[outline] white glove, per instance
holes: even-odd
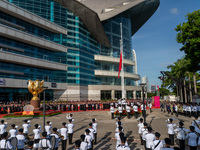
[[[4,123],[7,125],[7,122]]]
[[[52,125],[52,122],[48,123],[51,125]]]
[[[40,124],[38,127],[39,128],[41,128]]]
[[[31,121],[29,120],[26,122],[31,123]]]
[[[18,126],[18,125],[16,125],[15,127],[17,130]]]

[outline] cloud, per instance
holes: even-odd
[[[178,8],[171,8],[170,11],[171,14],[178,15],[180,12]]]

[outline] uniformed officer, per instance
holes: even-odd
[[[4,120],[1,120],[0,131],[0,138],[3,134],[4,132],[5,134],[7,126],[7,122],[4,122]]]
[[[18,132],[19,131],[15,128],[18,127],[14,125],[16,124],[12,124],[11,127],[13,128],[9,130],[10,137],[16,137],[16,136]]]
[[[122,127],[119,127],[118,130],[119,131],[115,133],[115,139],[117,140],[116,145],[116,150],[117,148],[121,143],[120,134],[121,132],[122,134]]]
[[[172,148],[170,148],[171,140],[168,138],[166,138],[164,139],[165,143],[165,147],[162,148],[162,150],[175,150]]]
[[[150,110],[150,114],[152,112],[151,107],[152,109],[152,104],[153,103],[149,102],[149,106],[148,104]]]
[[[177,118],[178,116],[178,107],[176,103],[175,105],[175,114]]]
[[[92,150],[92,144],[91,146],[92,138],[90,134],[89,135],[90,131],[91,130],[87,129],[85,131],[86,134],[85,139],[86,144],[87,142],[88,147],[87,148],[88,150]]]
[[[52,146],[50,142],[46,137],[47,137],[47,132],[43,132],[42,134],[43,138],[39,141],[39,147],[43,150],[51,150]]]
[[[92,120],[92,127],[94,130],[94,144],[97,144],[97,128],[98,124],[96,123],[96,119],[94,117]]]
[[[174,128],[176,125],[177,124],[173,124],[173,119],[171,118],[167,120],[169,120],[169,123],[167,125],[168,130],[169,138],[171,140],[171,144],[173,147],[174,143]]]
[[[58,150],[59,143],[61,140],[57,134],[57,128],[53,128],[52,131],[53,132],[50,136],[52,137],[53,135],[55,138],[55,148],[54,146],[53,150]]]
[[[80,149],[81,141],[80,140],[76,140],[75,143],[75,149],[73,150],[82,150]]]
[[[144,123],[144,127],[140,130],[142,130],[142,138],[144,146],[145,150],[146,148],[146,143],[145,138],[144,138],[147,133],[148,133],[147,124],[148,123]]]
[[[141,145],[143,145],[142,132],[143,127],[144,129],[143,118],[140,118],[139,121],[138,126],[137,124],[138,129],[138,133],[140,137],[141,143]]]
[[[7,140],[8,134],[8,132],[4,132],[2,135],[2,140],[0,142],[0,149],[2,150],[6,150],[13,149],[13,148],[9,140]]]
[[[17,148],[19,150],[23,150],[25,147],[25,143],[27,140],[23,134],[23,129],[19,129],[19,133],[16,137],[18,141]]]
[[[72,123],[74,121],[73,114],[67,114],[66,118],[69,120],[72,120]]]
[[[118,108],[118,109],[120,116],[121,119],[122,117],[122,108],[120,104]]]
[[[200,122],[198,119],[198,116],[195,116],[195,118],[192,122],[192,126],[196,127],[195,128],[195,131],[199,130],[199,126]]]
[[[50,133],[51,135],[52,123],[49,121],[47,121],[47,125],[45,125],[45,130],[47,133],[47,137],[49,137]]]
[[[81,141],[80,149],[83,150],[87,150],[88,145],[85,141],[85,135],[83,133],[80,137]]]
[[[162,150],[164,144],[163,143],[160,139],[159,141],[160,135],[160,133],[156,132],[155,131],[155,137],[157,139],[153,141],[153,146],[152,150]]]
[[[88,128],[90,131],[90,133],[89,133],[92,138],[91,145],[92,145],[92,149],[93,149],[94,141],[94,133],[95,131],[92,127],[92,123],[89,123],[89,128]]]
[[[29,132],[28,128],[31,127],[30,122],[32,121],[28,120],[24,120],[24,124],[22,125],[23,129],[23,133],[26,139],[28,139],[28,132]]]
[[[126,108],[127,114],[127,118],[130,119],[130,105],[127,105]]]
[[[190,150],[197,150],[197,140],[198,136],[195,132],[195,127],[194,126],[190,126],[190,133],[188,133],[186,137],[188,140],[188,145],[190,146]]]
[[[28,145],[27,143],[28,146],[29,147],[24,150],[32,150],[33,148],[33,146],[34,142],[32,141],[28,141]]]
[[[70,119],[68,124],[67,125],[68,130],[69,144],[70,146],[72,144],[73,134],[73,132],[74,124],[73,124],[71,119]]]
[[[117,150],[130,150],[129,146],[128,146],[124,143],[126,143],[126,137],[121,137],[121,145],[117,147]]]
[[[61,133],[62,141],[62,150],[66,150],[67,145],[67,141],[68,137],[67,134],[68,130],[66,126],[66,124],[64,121],[62,124],[62,128],[58,131]]]
[[[135,116],[136,119],[138,115],[138,107],[136,103],[133,107],[134,112]]]
[[[146,111],[146,105],[143,106],[143,103],[140,108],[141,108],[143,117],[144,117],[144,111]]]
[[[110,108],[111,115],[111,119],[114,119],[114,108],[112,104]]]
[[[182,126],[184,125],[183,122],[179,122],[179,127],[178,127],[173,131],[177,134],[177,138],[179,141],[179,146],[181,150],[185,150],[185,134],[188,132],[190,132]]]
[[[152,133],[152,128],[151,127],[147,127],[148,132],[144,137],[145,142],[146,140],[146,150],[151,150],[153,146],[153,144],[152,144],[155,139],[155,135],[153,134]]]
[[[34,137],[34,146],[33,147],[37,149],[39,148],[39,142],[41,137],[40,136],[41,130],[41,126],[40,126],[37,124],[35,124],[35,129],[33,129]]]

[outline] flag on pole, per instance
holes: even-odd
[[[159,92],[159,86],[157,84],[157,88]]]
[[[118,79],[120,76],[120,74],[122,66],[122,52],[121,50],[120,57],[119,67],[118,74]]]

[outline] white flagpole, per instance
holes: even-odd
[[[125,94],[124,83],[124,71],[123,58],[123,36],[122,27],[122,23],[120,23],[121,36],[120,45],[120,50],[122,54],[122,60],[121,73],[121,84],[122,98],[125,98]]]

